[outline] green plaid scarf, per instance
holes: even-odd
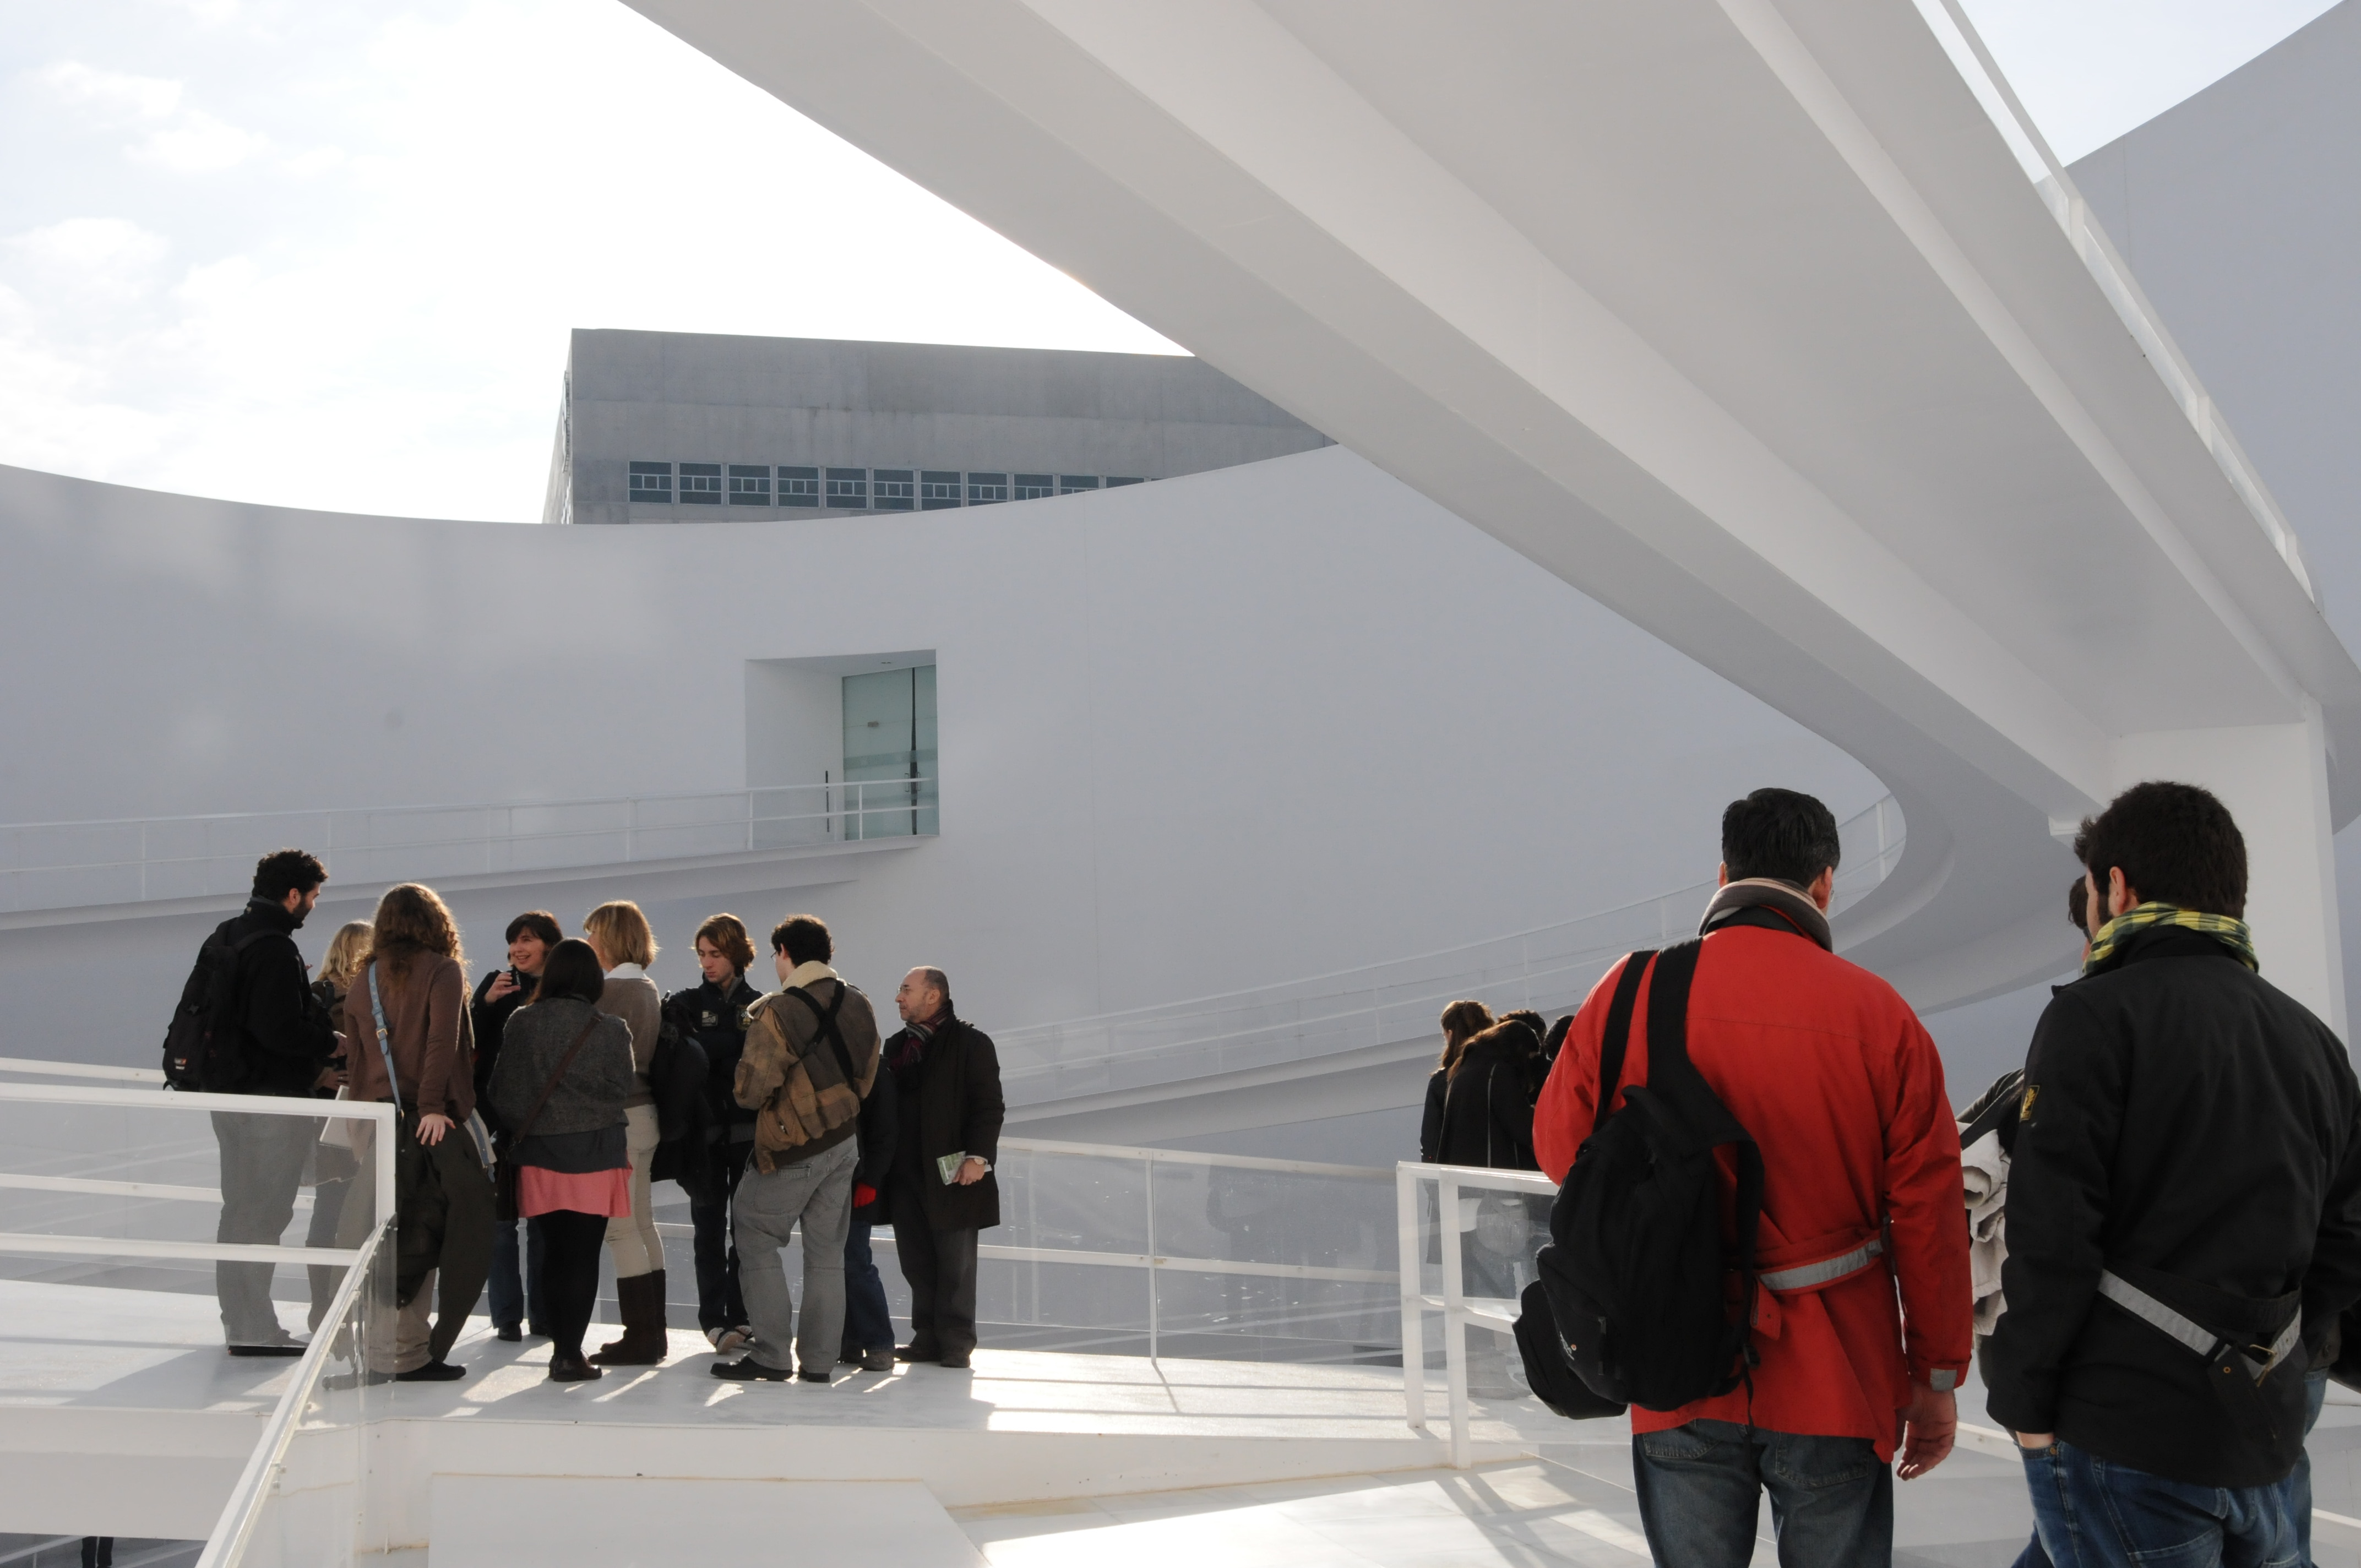
[[[2124,942],[2139,931],[2163,925],[2195,930],[2217,939],[2250,970],[2260,970],[2250,931],[2245,921],[2224,916],[2188,910],[2160,902],[2144,903],[2106,922],[2093,936],[2082,972],[2093,973],[2114,958]]]

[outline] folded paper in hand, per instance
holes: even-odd
[[[940,1179],[946,1185],[953,1185],[958,1171],[968,1157],[963,1150],[939,1157],[937,1163]]]

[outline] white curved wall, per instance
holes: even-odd
[[[863,862],[857,882],[653,897],[666,985],[690,980],[689,926],[717,905],[763,924],[801,906],[836,926],[848,973],[882,993],[915,961],[947,967],[968,1013],[1005,1027],[1235,990],[1483,938],[1656,894],[1711,872],[1720,806],[1763,782],[1817,791],[1842,816],[1883,792],[1850,759],[1339,447],[1126,490],[934,515],[653,529],[554,529],[355,517],[236,506],[0,469],[0,659],[13,674],[0,696],[0,822],[730,789],[744,784],[742,661],[931,647],[939,660],[942,836]],[[192,916],[0,932],[0,1009],[7,1053],[147,1063],[205,918]],[[506,916],[546,897],[571,927],[603,890],[581,883],[459,895],[473,954],[490,961]],[[332,890],[305,942],[315,959],[340,908]]]

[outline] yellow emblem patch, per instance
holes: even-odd
[[[2039,1086],[2029,1084],[2024,1088],[2020,1103],[2020,1123],[2030,1122]]]

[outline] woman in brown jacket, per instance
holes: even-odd
[[[438,1228],[428,1215],[400,1213],[396,1299],[400,1310],[389,1354],[381,1343],[371,1345],[371,1370],[412,1381],[441,1381],[465,1375],[445,1359],[472,1310],[489,1273],[493,1196],[489,1178],[467,1124],[474,1110],[473,1044],[460,934],[445,905],[430,888],[404,883],[388,891],[376,911],[369,964],[353,981],[341,1010],[352,1099],[397,1103],[406,1143],[415,1140],[411,1169],[421,1160],[432,1165],[434,1180],[401,1180],[401,1201],[435,1203],[445,1210]],[[431,1334],[426,1324],[430,1293],[438,1300]],[[440,1229],[439,1247],[421,1245]]]
[[[656,1048],[662,1005],[661,992],[645,972],[659,950],[645,916],[631,901],[615,901],[596,907],[584,920],[584,935],[605,970],[597,1010],[622,1020],[630,1030],[634,1083],[625,1105],[627,1145],[631,1168],[630,1213],[609,1221],[606,1241],[612,1260],[623,1333],[590,1358],[600,1365],[640,1365],[659,1364],[668,1352],[664,1258],[652,1212],[650,1168],[660,1139],[660,1123],[647,1073]]]

